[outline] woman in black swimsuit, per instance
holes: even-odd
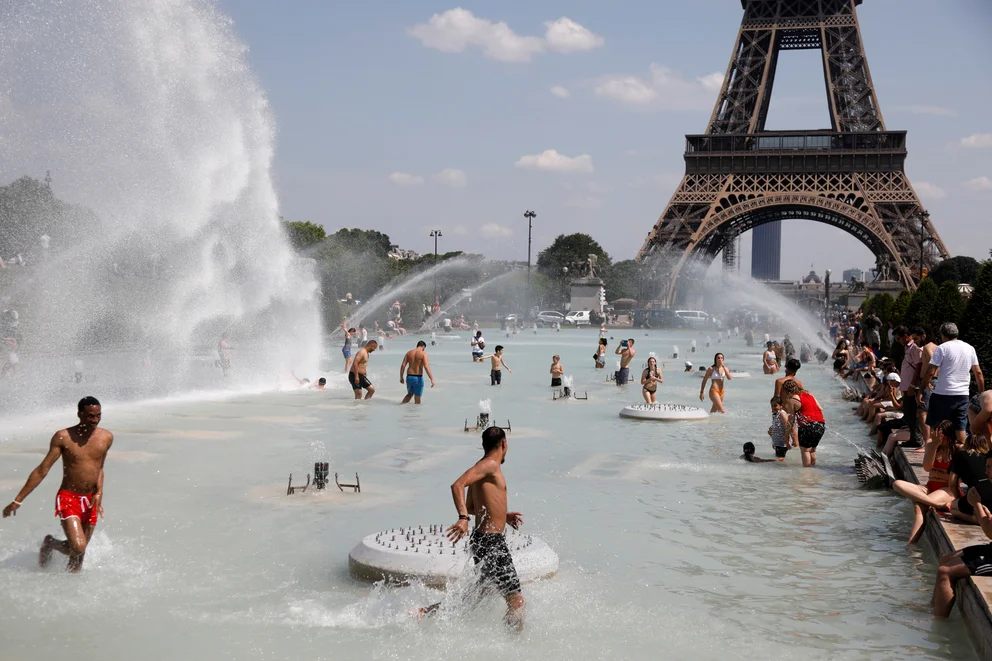
[[[656,358],[652,356],[648,360],[647,367],[643,370],[641,379],[642,389],[642,394],[646,403],[651,404],[656,402],[657,383],[663,383],[663,376],[660,369],[658,368]]]

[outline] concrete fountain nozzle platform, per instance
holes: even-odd
[[[432,587],[442,587],[460,576],[472,561],[467,537],[456,543],[448,541],[443,524],[397,528],[368,535],[349,553],[349,571],[357,578],[373,581],[386,580],[405,582],[416,580]],[[506,541],[521,582],[525,583],[554,576],[559,568],[559,556],[540,538],[507,528]]]
[[[653,404],[637,404],[628,406],[620,411],[619,416],[625,418],[670,421],[699,420],[708,418],[710,414],[703,409],[695,406],[664,403],[655,403]]]

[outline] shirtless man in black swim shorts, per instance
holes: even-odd
[[[499,592],[508,604],[504,622],[515,631],[522,631],[524,599],[521,594],[520,582],[503,533],[507,524],[516,529],[524,522],[520,512],[507,512],[507,485],[500,468],[507,455],[507,441],[504,429],[492,427],[482,433],[482,442],[485,455],[451,485],[451,490],[459,521],[447,529],[449,540],[454,543],[467,536],[470,518],[475,517],[475,527],[469,538],[469,545],[483,585]],[[421,615],[433,614],[439,607],[440,603],[418,610]]]
[[[376,350],[378,343],[374,340],[370,340],[367,344],[356,353],[352,367],[348,374],[349,382],[354,390],[355,400],[362,399],[362,393],[363,387],[366,391],[365,399],[371,399],[374,394],[375,389],[367,377],[367,370],[370,354]]]

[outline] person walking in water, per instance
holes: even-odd
[[[481,330],[477,330],[475,336],[471,341],[471,347],[473,362],[480,362],[484,354],[485,342]]]
[[[430,369],[426,348],[426,343],[422,340],[417,343],[416,348],[407,352],[401,364],[400,371],[400,383],[407,386],[407,394],[400,403],[405,404],[413,398],[417,405],[421,404],[424,387],[424,376],[425,371],[430,380],[432,388],[436,385]]]
[[[502,375],[501,368],[505,367],[511,374],[513,369],[510,369],[503,359],[502,355],[504,348],[502,345],[497,345],[493,354],[484,356],[479,360],[482,362],[487,359],[491,359],[491,386],[501,385],[501,377]]]
[[[344,331],[344,344],[342,348],[342,353],[345,360],[345,366],[344,370],[347,374],[351,368],[353,353],[353,339],[357,334],[357,330],[354,328],[347,329],[344,320],[341,325],[341,327]]]
[[[803,467],[816,467],[816,449],[825,432],[825,421],[822,407],[814,396],[802,389],[798,381],[792,380],[784,383],[782,389],[783,407],[790,417],[790,425],[789,434],[793,433],[793,426],[802,456]]]
[[[89,396],[78,401],[77,408],[78,424],[56,432],[51,440],[49,450],[41,462],[29,475],[25,484],[15,498],[2,512],[3,518],[15,515],[25,499],[44,479],[59,457],[63,462],[63,479],[56,497],[55,514],[60,518],[67,540],[57,540],[49,534],[45,537],[39,552],[39,563],[43,568],[49,564],[53,550],[69,556],[67,569],[73,573],[81,570],[86,549],[91,538],[99,516],[103,514],[102,502],[104,478],[104,462],[114,440],[113,433],[98,427],[101,420],[101,404],[96,398]]]
[[[724,365],[724,356],[721,352],[714,355],[713,365],[708,368],[704,375],[699,395],[701,402],[704,398],[704,393],[707,380],[711,380],[711,386],[709,392],[709,396],[712,403],[711,413],[719,412],[725,415],[726,411],[723,404],[725,393],[725,380],[732,380],[732,376],[730,370]]]
[[[608,342],[604,336],[598,339],[597,351],[594,355],[595,367],[597,369],[603,369],[606,365],[606,354]]]
[[[447,529],[448,540],[453,544],[469,535],[469,546],[483,589],[493,589],[501,594],[508,606],[503,620],[507,626],[519,632],[523,629],[524,600],[522,596],[520,581],[505,536],[506,524],[517,530],[523,523],[522,513],[508,511],[506,480],[500,466],[505,463],[508,446],[504,430],[498,427],[491,427],[482,433],[483,458],[470,468],[451,485],[451,492],[459,520]],[[421,616],[434,614],[440,607],[441,602],[416,611]],[[474,517],[475,523],[473,531],[469,534],[469,523]]]
[[[633,337],[622,341],[615,351],[615,355],[621,355],[621,361],[620,368],[616,375],[616,383],[617,387],[625,385],[629,380],[629,366],[635,355],[634,342]]]
[[[378,343],[374,340],[370,340],[363,348],[359,349],[355,356],[351,371],[348,373],[349,381],[353,389],[355,400],[362,399],[362,390],[365,389],[366,393],[364,399],[372,399],[375,391],[374,387],[367,377],[367,369],[371,353],[376,350]]]
[[[218,344],[217,350],[219,358],[219,365],[222,369],[222,373],[225,378],[229,376],[231,368],[231,348],[228,342],[228,333],[224,331]]]
[[[655,357],[653,355],[648,359],[646,368],[643,370],[641,379],[642,389],[642,394],[647,404],[651,404],[656,402],[657,387],[659,383],[663,383],[663,376]]]
[[[560,356],[556,354],[553,357],[553,361],[550,369],[551,381],[551,387],[561,387],[562,383],[562,378],[564,370],[563,366],[560,361]]]
[[[801,361],[793,357],[786,360],[785,367],[785,375],[775,380],[774,397],[780,397],[782,386],[787,380],[796,380],[796,374],[802,365]],[[802,389],[803,385],[801,381],[799,383],[800,388]]]
[[[763,370],[765,374],[775,374],[779,370],[779,366],[773,342],[769,341],[766,345],[766,350],[763,355]]]

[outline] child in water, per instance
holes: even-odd
[[[502,373],[500,368],[505,367],[511,373],[513,372],[504,361],[502,355],[504,347],[501,345],[497,345],[493,354],[480,357],[480,362],[484,362],[487,358],[491,360],[491,386],[500,385]]]
[[[763,459],[755,456],[755,447],[752,442],[748,442],[743,445],[743,453],[740,458],[748,462],[755,463],[774,463],[776,460],[768,459]]]
[[[562,378],[564,370],[563,365],[561,364],[559,355],[554,355],[552,364],[550,369],[551,379],[551,387],[560,387],[562,384]]]
[[[792,439],[787,438],[787,432],[790,428],[788,421],[788,415],[783,409],[781,397],[776,396],[771,398],[770,402],[773,418],[772,425],[768,428],[768,433],[771,438],[773,448],[776,457],[779,462],[784,461],[787,451],[793,446]]]

